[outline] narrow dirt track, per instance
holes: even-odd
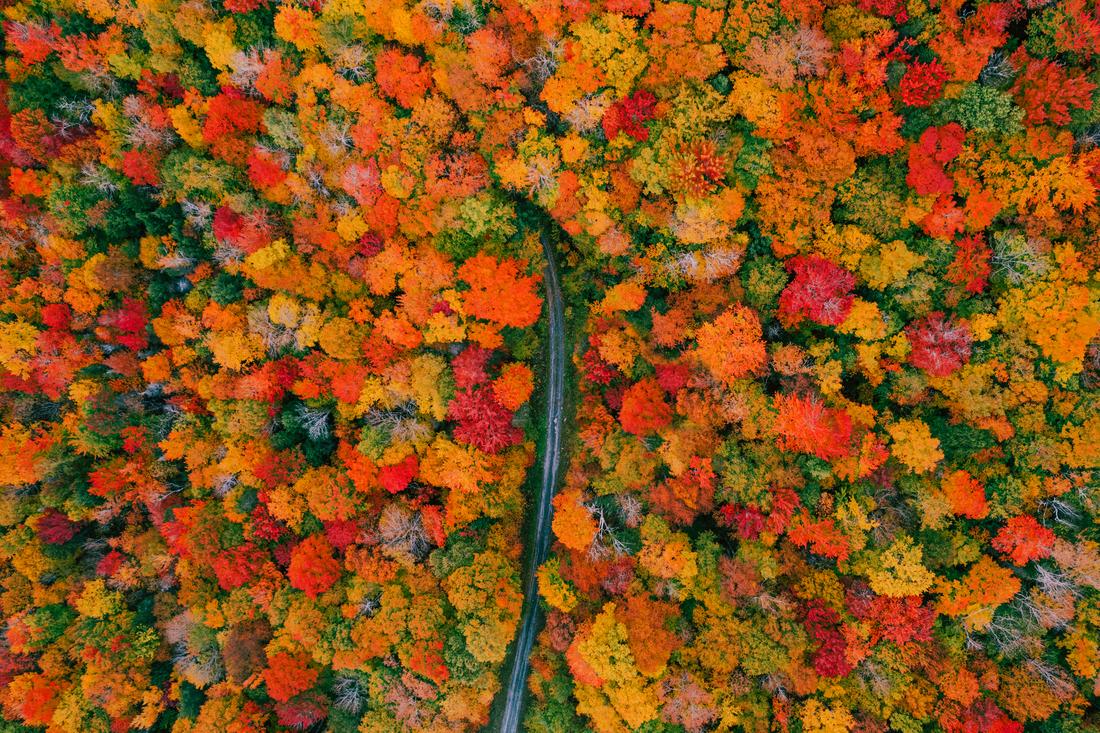
[[[565,356],[562,302],[552,244],[544,231],[539,235],[546,259],[544,275],[550,339],[547,384],[547,430],[544,448],[543,474],[539,494],[536,533],[527,575],[521,623],[513,665],[505,694],[505,707],[499,733],[517,733],[520,722],[530,655],[539,618],[538,592],[536,575],[548,552],[552,517],[552,500],[557,480],[559,465],[563,403]]]

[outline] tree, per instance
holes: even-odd
[[[423,97],[431,85],[431,68],[427,65],[421,65],[419,60],[414,56],[402,53],[396,49],[386,49],[375,57],[375,79],[383,93],[393,98],[402,108],[412,108],[417,101]]]
[[[1056,125],[1064,125],[1070,122],[1070,108],[1090,110],[1092,106],[1092,94],[1097,85],[1083,76],[1070,77],[1064,68],[1049,59],[1033,59],[1021,48],[1012,59],[1024,68],[1010,91],[1017,103],[1025,112],[1024,123],[1031,125],[1039,125],[1049,122]]]
[[[414,559],[420,559],[429,547],[429,537],[420,515],[414,514],[396,502],[390,502],[380,514],[378,528],[382,544],[389,553]]]
[[[254,674],[262,671],[268,663],[263,649],[271,639],[272,633],[269,622],[265,619],[253,619],[231,627],[224,646],[224,653],[227,677],[232,683],[242,685]]]
[[[815,255],[810,257],[797,256],[786,263],[786,269],[796,275],[779,296],[779,315],[791,325],[796,325],[805,317],[819,324],[837,326],[844,322],[851,308],[854,297],[850,292],[856,283],[855,277],[848,271],[819,256]]]
[[[470,565],[458,568],[448,576],[445,583],[448,599],[461,616],[468,649],[480,662],[497,663],[504,660],[507,647],[514,635],[522,603],[518,575],[506,558],[498,553],[478,553]]]
[[[691,459],[691,468],[678,477],[672,477],[654,487],[650,495],[650,500],[654,509],[667,517],[672,524],[683,525],[691,525],[697,516],[709,512],[714,506],[714,494],[717,483],[717,477],[711,469],[711,459],[702,459],[696,456]]]
[[[507,410],[513,411],[519,409],[530,397],[534,389],[534,374],[530,367],[522,362],[513,362],[502,369],[500,375],[493,383],[493,393],[498,403]]]
[[[485,384],[489,381],[489,376],[486,370],[486,365],[493,352],[491,350],[472,345],[467,347],[453,358],[451,365],[456,388],[460,390],[467,390]]]
[[[924,370],[930,375],[936,377],[946,377],[968,362],[970,357],[972,336],[969,324],[965,321],[955,321],[938,311],[925,316],[909,325],[905,331],[912,348],[909,359],[910,363]]]
[[[739,306],[725,311],[712,323],[704,324],[696,333],[698,344],[696,355],[706,368],[729,387],[737,380],[760,368],[766,361],[767,357],[760,324],[756,313],[748,308]]]
[[[809,514],[805,510],[794,516],[787,529],[789,538],[796,546],[803,547],[812,544],[814,553],[829,557],[835,557],[842,562],[848,559],[850,552],[850,546],[847,538],[836,528],[834,520],[828,519],[818,522],[812,522],[809,518]]]
[[[819,644],[819,649],[811,656],[816,673],[829,678],[843,677],[853,671],[845,656],[846,642],[836,627],[840,624],[840,615],[834,610],[824,605],[821,599],[812,599],[806,606],[802,623],[811,638]]]
[[[263,116],[263,107],[258,102],[234,95],[223,93],[210,99],[207,114],[202,133],[204,142],[211,143],[242,133],[258,133],[261,128]]]
[[[563,545],[578,552],[586,551],[592,542],[598,528],[591,512],[577,492],[564,491],[554,496],[553,503],[555,509],[552,527],[555,534]]]
[[[923,565],[923,555],[922,546],[915,544],[908,536],[903,536],[890,547],[883,551],[880,557],[882,570],[870,572],[871,589],[883,596],[896,597],[918,595],[931,587],[935,579],[935,575]]]
[[[309,536],[296,546],[292,552],[288,575],[291,585],[303,591],[312,599],[330,588],[341,575],[341,565],[333,556],[333,548],[322,534]]]
[[[661,719],[669,723],[682,725],[690,733],[699,733],[709,724],[718,719],[719,711],[714,705],[714,697],[702,687],[686,671],[670,676],[661,683],[661,697],[664,704],[661,714]]]
[[[644,123],[654,118],[657,99],[651,92],[640,90],[612,105],[604,112],[601,124],[608,140],[613,140],[620,131],[624,132],[639,141],[647,141],[649,132]]]
[[[943,490],[950,504],[953,513],[972,519],[982,519],[989,515],[989,509],[983,485],[963,469],[945,474],[942,485]]]
[[[784,450],[812,454],[825,460],[845,457],[850,454],[853,429],[851,419],[845,411],[827,408],[821,399],[813,396],[800,397],[792,394],[778,394],[773,400],[778,413],[774,426],[780,438],[779,445]]]
[[[1016,565],[1026,565],[1029,561],[1048,557],[1054,547],[1056,538],[1051,530],[1040,525],[1032,515],[1019,515],[1009,519],[993,539],[992,545]]]
[[[456,439],[468,443],[489,454],[496,454],[506,447],[519,444],[523,436],[522,430],[512,425],[512,413],[498,401],[491,386],[474,389],[459,391],[448,405],[448,417],[460,421],[454,432]]]
[[[987,285],[990,272],[990,258],[993,252],[982,235],[972,235],[957,241],[955,257],[948,269],[947,278],[950,282],[964,286],[965,291],[977,295],[981,294]]]
[[[542,299],[533,291],[540,279],[538,276],[520,276],[521,271],[527,266],[527,260],[498,260],[493,256],[480,252],[457,269],[457,277],[469,284],[470,289],[463,294],[463,302],[470,315],[504,325],[520,328],[525,328],[534,324],[540,315]]]
[[[811,698],[802,705],[800,712],[800,717],[804,730],[808,733],[841,733],[852,729],[854,721],[849,711],[840,702],[834,702],[828,708],[821,704],[817,699]]]
[[[623,395],[622,408],[620,412],[620,421],[624,430],[640,437],[646,436],[658,431],[669,423],[672,417],[671,407],[664,400],[665,393],[655,379],[647,378],[632,385]]]
[[[758,36],[753,37],[746,48],[744,66],[750,72],[758,76],[769,85],[789,89],[797,82],[824,75],[832,49],[832,44],[819,27],[802,24],[798,27],[788,27],[764,39]]]
[[[550,618],[563,619],[569,619],[568,614],[576,607],[578,600],[571,583],[561,577],[559,559],[555,557],[542,564],[538,572],[539,593],[548,604],[559,612],[552,617],[548,616],[548,624]]]
[[[900,82],[899,93],[903,102],[907,105],[917,107],[925,107],[931,105],[940,95],[945,83],[949,78],[948,72],[938,60],[934,60],[928,63],[914,63],[908,66],[906,72]]]
[[[930,127],[923,132],[917,144],[913,145],[909,153],[909,172],[905,182],[919,195],[939,194],[950,195],[954,190],[954,183],[946,174],[944,167],[958,156],[962,151],[966,133],[958,123],[951,123],[941,128]]]
[[[672,653],[683,645],[683,639],[667,629],[668,622],[678,615],[675,607],[666,603],[652,601],[647,596],[629,595],[622,604],[616,604],[614,617],[625,625],[627,632],[627,645],[639,672],[650,678],[657,678],[663,675]]]
[[[728,164],[726,157],[719,153],[715,145],[709,141],[703,141],[689,145],[679,145],[677,153],[672,157],[672,167],[668,174],[670,189],[690,199],[700,199],[715,192],[718,186],[722,184],[726,176]]]
[[[916,419],[906,419],[889,426],[887,430],[895,444],[891,449],[891,455],[899,460],[911,470],[918,473],[930,470],[945,456],[940,447],[940,441],[931,435],[931,431],[925,423]]]
[[[278,702],[286,702],[299,693],[309,690],[317,681],[318,671],[310,665],[310,656],[305,653],[292,654],[286,651],[280,651],[268,657],[268,667],[263,674],[269,696]]]
[[[941,595],[937,607],[937,612],[954,616],[963,616],[967,628],[983,629],[992,622],[994,609],[1012,598],[1021,589],[1021,582],[1010,570],[999,565],[984,554],[967,572],[966,576],[954,581],[939,579],[936,590]]]

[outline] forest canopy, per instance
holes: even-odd
[[[523,609],[522,581],[533,571],[545,620],[532,656],[523,726],[530,733],[978,733],[1076,733],[1100,728],[1100,151],[1100,10],[1090,0],[385,0],[3,0],[0,102],[0,731],[179,733],[473,731],[486,727]],[[547,406],[544,241],[557,259],[567,325],[566,437],[547,562],[525,568]]]

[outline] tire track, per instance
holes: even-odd
[[[550,347],[547,384],[547,429],[544,447],[543,475],[539,494],[536,534],[527,575],[524,598],[524,613],[511,673],[506,691],[505,706],[499,733],[517,733],[521,715],[531,651],[540,614],[538,602],[537,571],[544,562],[548,552],[552,517],[552,500],[557,480],[559,466],[564,389],[564,331],[562,302],[552,244],[544,229],[540,235],[546,261],[544,276],[549,323]]]

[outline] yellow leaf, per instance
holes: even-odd
[[[894,441],[891,451],[892,455],[915,472],[919,473],[931,470],[944,457],[939,440],[932,436],[929,427],[919,419],[904,419],[888,427],[887,431]]]

